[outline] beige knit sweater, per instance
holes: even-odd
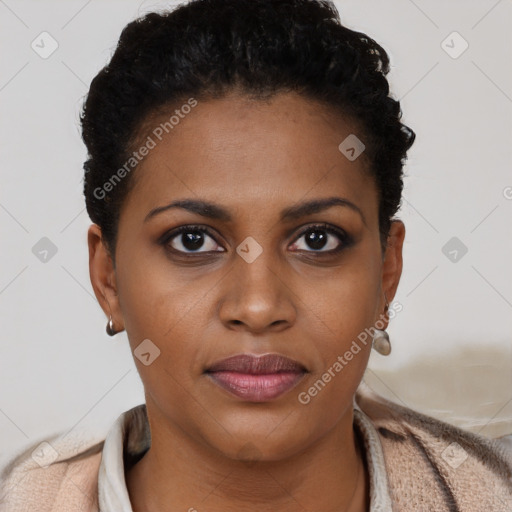
[[[512,512],[512,455],[498,442],[470,433],[386,400],[362,385],[356,393],[356,404],[370,419],[380,436],[393,506],[392,512]],[[44,469],[31,458],[33,446],[17,456],[4,467],[0,475],[0,512],[98,512],[98,475],[103,441],[93,443],[70,438],[67,446],[60,445],[58,458]]]

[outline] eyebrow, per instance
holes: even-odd
[[[233,218],[229,211],[220,205],[205,200],[191,199],[180,199],[172,202],[166,205],[152,209],[145,217],[144,223],[161,213],[174,208],[180,208],[200,215],[207,218],[214,219],[226,222],[231,222]],[[348,207],[359,214],[366,226],[366,221],[363,213],[359,207],[346,198],[336,197],[328,197],[300,203],[287,208],[281,211],[280,221],[289,221],[296,220],[309,215],[323,211],[334,206]]]

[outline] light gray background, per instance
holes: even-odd
[[[388,328],[394,349],[388,358],[373,353],[366,379],[373,388],[396,401],[489,436],[512,434],[512,235],[511,115],[512,111],[512,1],[359,0],[336,2],[345,25],[374,37],[388,51],[393,65],[389,77],[394,95],[402,101],[403,121],[417,132],[417,140],[409,154],[401,219],[406,223],[403,276],[395,299],[404,307]],[[132,19],[152,10],[174,5],[170,2],[142,2],[138,0],[38,1],[0,0],[0,142],[0,219],[2,247],[0,266],[1,363],[0,381],[0,454],[2,458],[51,434],[74,431],[104,433],[120,413],[144,401],[143,391],[124,332],[111,339],[105,332],[106,318],[95,299],[89,279],[86,234],[89,223],[82,194],[82,166],[86,156],[78,125],[78,112],[91,80],[110,57],[122,28]],[[32,49],[31,43],[39,44],[44,30],[58,42],[58,49],[45,60]],[[57,253],[43,264],[31,250],[45,236],[57,247]],[[469,251],[454,263],[441,250],[455,236]],[[458,53],[462,47],[456,30],[470,46],[455,59],[444,50]]]

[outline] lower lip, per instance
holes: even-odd
[[[238,397],[249,401],[258,402],[268,401],[276,398],[295,387],[298,383],[304,377],[305,373],[296,373],[286,372],[271,374],[253,375],[227,371],[221,371],[208,373],[208,374],[217,385]]]

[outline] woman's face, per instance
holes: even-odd
[[[394,248],[388,249],[383,262],[379,237],[377,188],[365,171],[365,153],[354,160],[346,157],[337,147],[353,133],[363,142],[365,138],[354,125],[295,94],[280,94],[266,104],[234,96],[196,104],[160,141],[152,132],[174,113],[155,118],[147,133],[157,142],[137,168],[137,182],[124,203],[119,222],[115,272],[105,258],[92,258],[92,274],[100,276],[99,265],[103,265],[105,280],[93,278],[107,314],[112,313],[116,329],[125,328],[144,387],[152,429],[162,432],[178,427],[198,442],[233,458],[278,459],[298,452],[321,438],[342,419],[351,417],[352,398],[365,370],[372,340],[353,349],[359,335],[381,318],[385,306],[384,292],[391,303],[400,276],[403,223],[393,223]],[[306,370],[292,388],[272,399],[258,401],[237,396],[218,385],[205,370],[219,360],[242,353],[284,355],[300,363]],[[193,210],[183,207],[161,208],[174,202],[185,201],[215,205]],[[305,204],[339,197],[338,205],[306,209]],[[330,369],[331,378],[312,392],[307,391]],[[182,234],[171,233],[184,225],[191,226]]]

